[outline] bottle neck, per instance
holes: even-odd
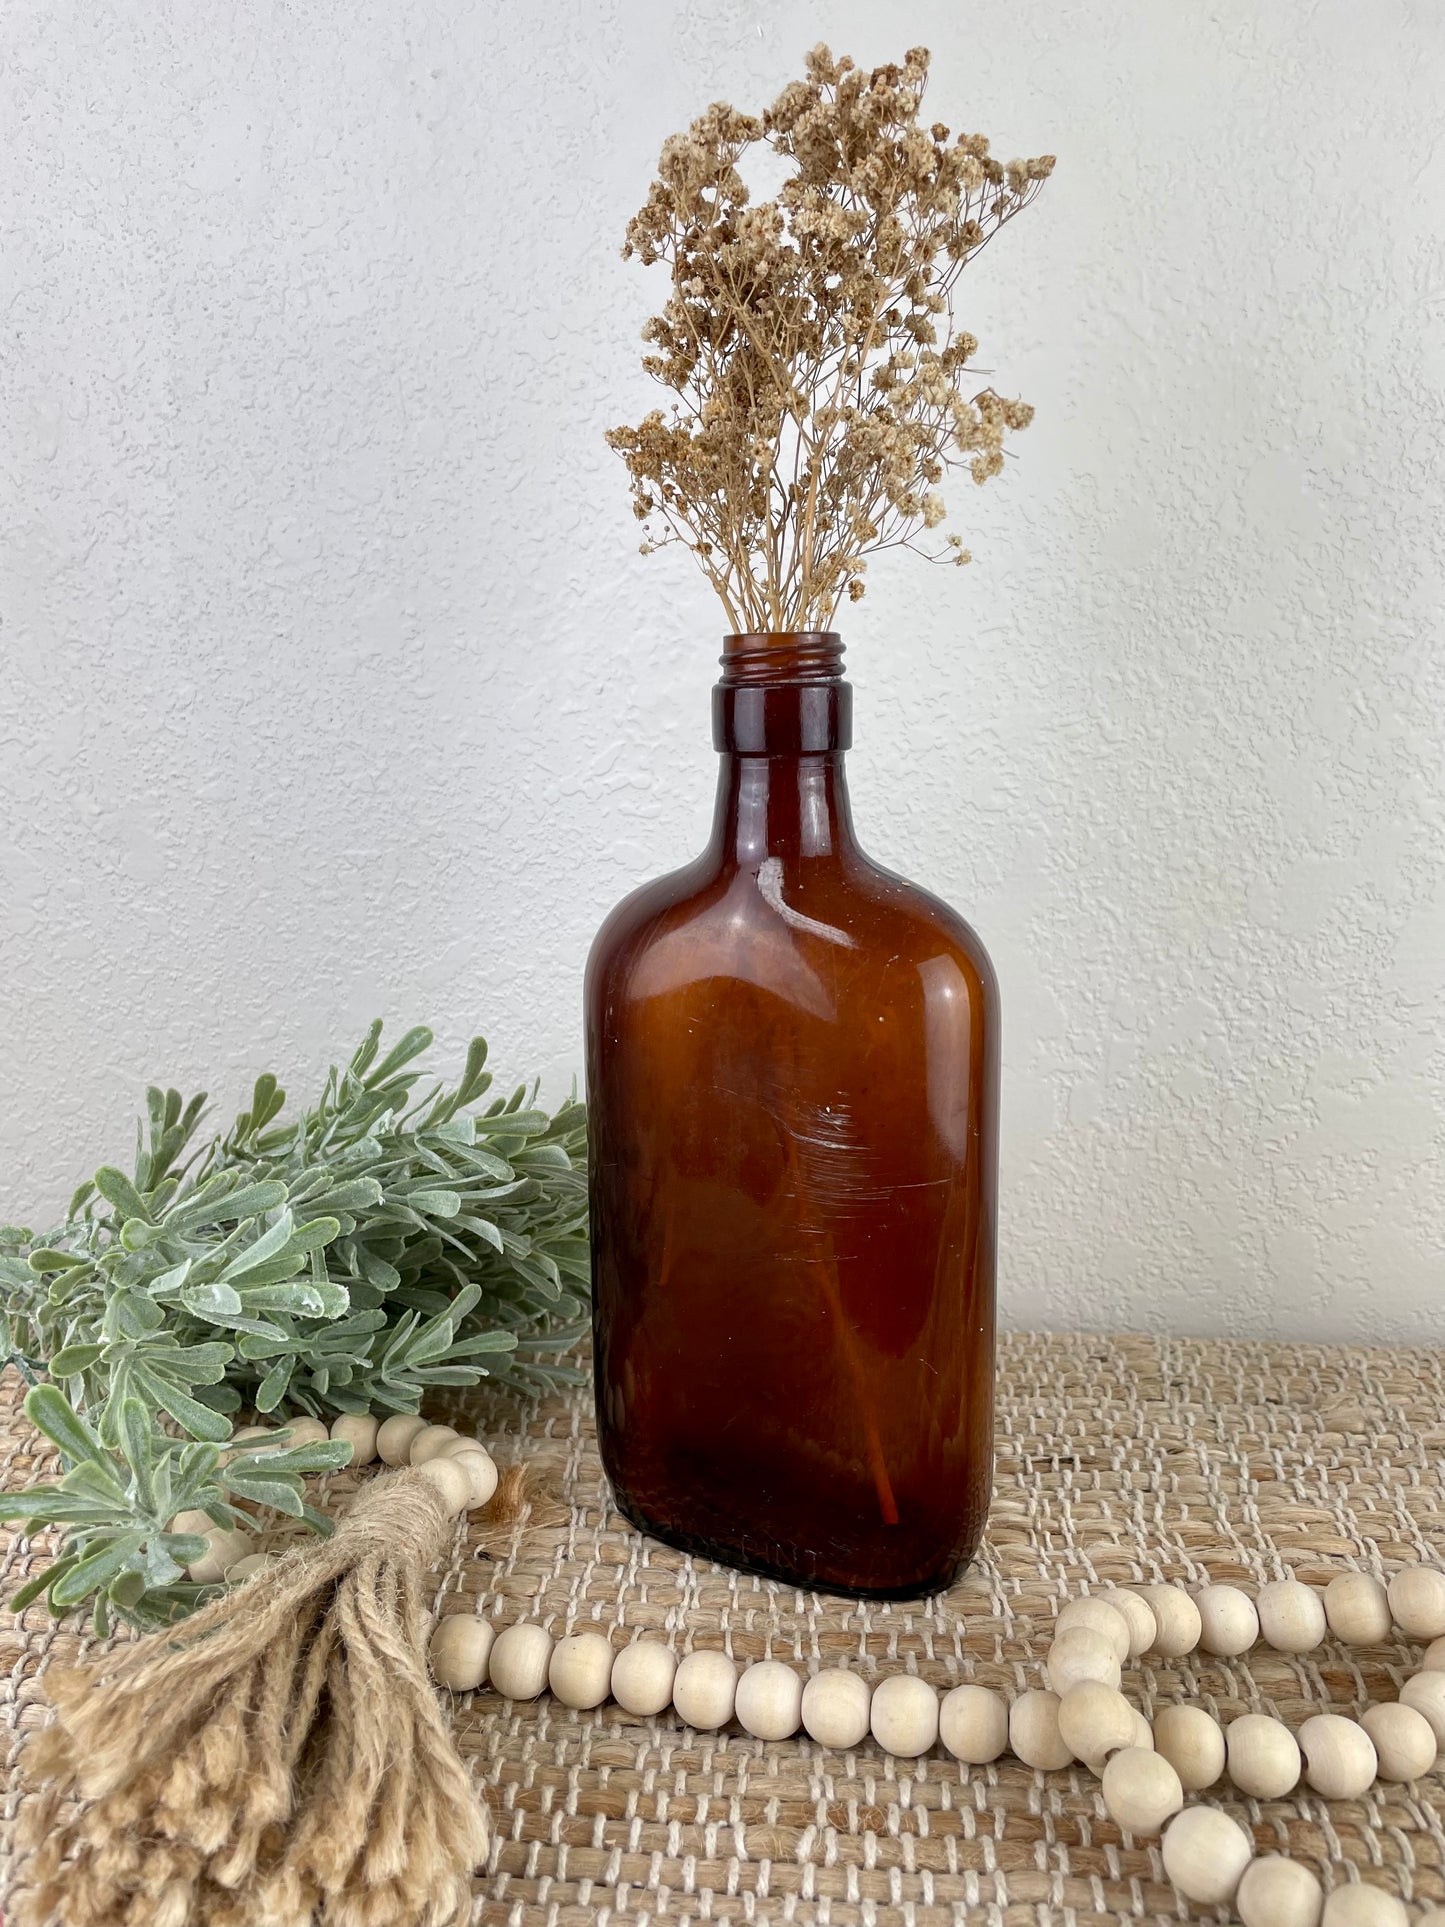
[[[842,754],[765,756],[724,752],[721,763],[713,829],[714,848],[739,868],[755,868],[771,857],[789,864],[803,860],[842,859],[854,849],[853,827]]]
[[[728,636],[725,640],[722,676],[713,693],[714,743],[722,754],[713,839],[720,854],[741,866],[755,866],[773,857],[789,862],[844,857],[854,846],[843,754],[851,742],[851,688],[842,680],[842,642],[834,633],[804,632]]]

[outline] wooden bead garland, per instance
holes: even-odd
[[[1007,1750],[1038,1770],[1060,1770],[1078,1759],[1099,1775],[1105,1810],[1130,1835],[1159,1834],[1164,1868],[1185,1898],[1213,1904],[1235,1901],[1244,1927],[1397,1927],[1408,1917],[1394,1897],[1358,1881],[1337,1887],[1323,1900],[1313,1874],[1279,1855],[1255,1861],[1250,1836],[1219,1809],[1182,1803],[1227,1772],[1240,1791],[1260,1800],[1284,1796],[1304,1777],[1325,1799],[1357,1799],[1379,1778],[1406,1782],[1431,1769],[1445,1738],[1445,1572],[1417,1566],[1396,1574],[1388,1587],[1367,1573],[1341,1573],[1322,1592],[1293,1579],[1267,1583],[1253,1602],[1239,1586],[1206,1585],[1195,1599],[1176,1585],[1109,1588],[1062,1606],[1045,1666],[1051,1690],[1029,1689],[1009,1703],[993,1690],[967,1682],[943,1696],[913,1674],[894,1674],[874,1684],[841,1667],[805,1678],[784,1662],[766,1659],[741,1669],[722,1652],[675,1653],[662,1641],[642,1638],[616,1651],[602,1630],[574,1631],[557,1640],[542,1626],[523,1621],[495,1634],[488,1622],[460,1613],[439,1621],[429,1642],[432,1677],[452,1691],[474,1691],[486,1681],[511,1700],[535,1699],[548,1687],[563,1704],[587,1710],[610,1698],[635,1717],[655,1717],[669,1706],[697,1730],[715,1730],[733,1719],[756,1738],[779,1743],[802,1730],[818,1744],[839,1749],[859,1744],[869,1734],[895,1757],[916,1758],[938,1742],[965,1766],[989,1764]],[[1196,1648],[1234,1658],[1260,1639],[1282,1653],[1312,1652],[1329,1632],[1348,1645],[1379,1644],[1394,1625],[1413,1639],[1433,1642],[1395,1704],[1370,1706],[1357,1722],[1329,1712],[1313,1715],[1294,1737],[1278,1719],[1244,1714],[1224,1731],[1204,1709],[1183,1703],[1160,1708],[1153,1727],[1117,1690],[1124,1662],[1144,1654],[1179,1659]],[[346,1414],[334,1421],[329,1435],[351,1443],[354,1463],[414,1464],[455,1513],[487,1503],[498,1488],[497,1465],[479,1442],[411,1415]],[[269,1555],[243,1552],[251,1538],[181,1514],[174,1529],[204,1532],[209,1548],[191,1573],[241,1580],[270,1563]],[[320,1421],[302,1417],[275,1434],[285,1444],[329,1436]],[[1418,1926],[1445,1927],[1445,1909],[1435,1909]],[[274,1431],[262,1425],[237,1434],[235,1443]]]

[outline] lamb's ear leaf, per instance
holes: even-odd
[[[153,1222],[150,1211],[131,1179],[114,1166],[103,1166],[95,1174],[94,1182],[97,1189],[126,1222],[137,1220],[148,1225]]]
[[[17,1614],[46,1591],[57,1578],[64,1576],[79,1560],[79,1552],[66,1555],[26,1581],[7,1601],[7,1611]]]
[[[78,1462],[103,1456],[103,1448],[89,1426],[74,1410],[56,1385],[40,1383],[28,1393],[24,1402],[24,1409],[32,1424],[54,1443],[69,1461]]]

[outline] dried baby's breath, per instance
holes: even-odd
[[[647,323],[645,369],[678,399],[607,438],[627,461],[646,551],[679,540],[696,554],[738,631],[826,628],[841,598],[861,598],[868,555],[890,547],[911,547],[935,560],[968,561],[960,536],[930,548],[923,540],[946,516],[938,486],[948,468],[965,462],[977,484],[1000,472],[1006,432],[1027,426],[1033,409],[986,388],[969,394],[976,339],[955,325],[952,296],[963,267],[1001,225],[1029,203],[1054,167],[1053,156],[1001,165],[984,138],[918,124],[930,59],[925,48],[869,73],[820,45],[807,58],[807,79],[791,83],[759,118],[718,103],[664,146],[648,201],[629,225],[625,255],[669,266],[673,289],[663,312]],[[738,163],[759,142],[795,168],[775,200],[752,202]]]

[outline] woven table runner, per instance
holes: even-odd
[[[706,1564],[643,1538],[615,1514],[600,1470],[587,1391],[529,1406],[485,1390],[437,1412],[486,1438],[502,1464],[526,1461],[533,1495],[504,1556],[486,1555],[460,1531],[449,1569],[438,1575],[437,1610],[479,1612],[500,1626],[537,1617],[556,1634],[587,1628],[663,1633],[679,1648],[722,1647],[742,1662],[775,1655],[805,1671],[846,1659],[867,1675],[913,1670],[941,1689],[969,1679],[1012,1693],[1038,1683],[1054,1610],[1074,1592],[1106,1584],[1157,1580],[1258,1582],[1291,1575],[1318,1585],[1356,1564],[1381,1575],[1444,1550],[1445,1352],[1116,1337],[1011,1335],[1000,1340],[997,1471],[990,1530],[976,1565],[950,1593],[922,1602],[880,1604],[813,1595]],[[1228,1918],[1181,1902],[1163,1876],[1157,1842],[1128,1842],[1104,1812],[1097,1782],[1083,1767],[1044,1776],[1010,1759],[967,1772],[939,1749],[918,1762],[889,1759],[872,1743],[833,1754],[804,1739],[764,1744],[731,1727],[711,1736],[604,1708],[578,1714],[549,1699],[511,1706],[487,1691],[453,1701],[456,1736],[494,1816],[492,1861],[478,1881],[475,1920],[535,1927],[627,1920],[858,1923],[1101,1923]],[[1209,1795],[1252,1829],[1261,1851],[1286,1851],[1334,1881],[1357,1874],[1409,1900],[1445,1900],[1445,1778],[1377,1787],[1359,1802],[1241,1800],[1224,1784]],[[1223,1718],[1258,1709],[1296,1726],[1314,1710],[1357,1713],[1373,1699],[1393,1699],[1413,1660],[1407,1644],[1349,1650],[1331,1640],[1315,1654],[1131,1663],[1123,1690],[1145,1713],[1184,1698]],[[45,1721],[44,1670],[93,1648],[85,1626],[32,1608],[0,1619],[0,1717],[6,1741],[0,1896],[9,1890],[9,1841],[23,1794],[15,1767],[25,1734]],[[7,1490],[54,1471],[20,1411],[14,1373],[0,1381],[0,1482]],[[4,1594],[54,1552],[51,1540],[9,1538],[3,1558]],[[344,1506],[354,1474],[329,1479],[326,1504]]]

